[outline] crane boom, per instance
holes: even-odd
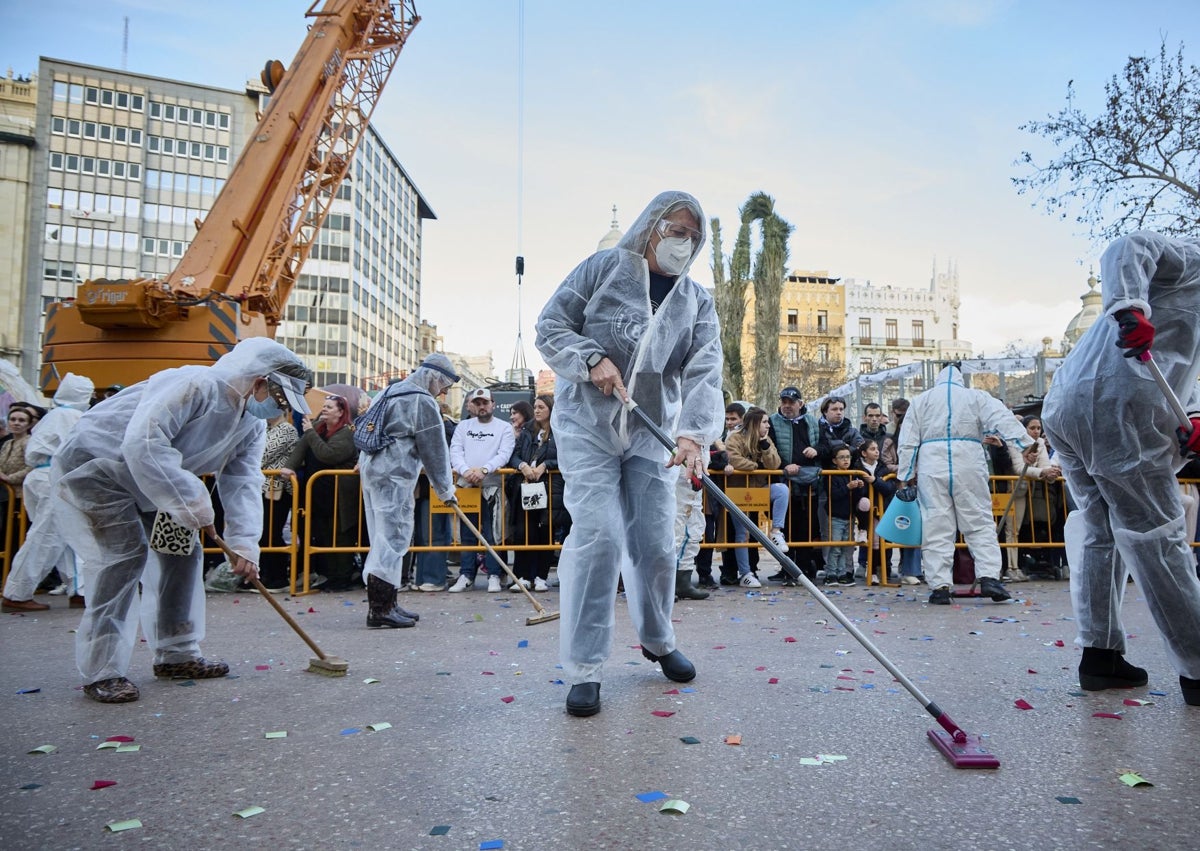
[[[163,368],[188,363],[211,363],[240,340],[252,336],[274,336],[292,289],[351,164],[383,88],[408,37],[420,19],[411,0],[328,0],[320,11],[315,0],[305,14],[314,20],[304,41],[286,72],[279,63],[268,63],[263,80],[273,91],[269,104],[179,264],[165,278],[127,281],[91,280],[79,286],[77,300],[48,306],[40,383],[46,392],[69,370],[91,376],[98,386],[134,383]]]

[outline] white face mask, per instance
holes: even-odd
[[[282,410],[270,395],[264,401],[258,401],[253,394],[247,398],[245,409],[247,413],[259,419],[268,420],[272,419],[280,415]]]
[[[684,237],[666,237],[661,239],[655,249],[655,258],[662,274],[670,276],[677,276],[683,272],[692,256],[693,244],[690,238]]]

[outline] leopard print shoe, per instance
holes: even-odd
[[[116,677],[90,683],[84,686],[83,691],[86,696],[95,701],[105,703],[120,703],[138,701],[140,694],[138,687],[125,677]]]
[[[227,663],[220,661],[209,661],[200,657],[195,659],[179,663],[157,663],[153,665],[153,674],[159,678],[182,679],[195,679],[218,678],[226,676],[229,672],[229,667]]]

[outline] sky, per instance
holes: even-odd
[[[446,350],[473,356],[491,351],[498,375],[518,361],[539,370],[533,323],[551,292],[609,230],[614,204],[623,230],[659,190],[680,188],[697,196],[708,218],[720,218],[729,255],[743,201],[756,190],[774,196],[777,212],[792,224],[789,267],[898,287],[928,287],[933,269],[956,265],[961,286],[960,335],[980,354],[997,355],[1011,341],[1039,347],[1046,335],[1059,342],[1101,252],[1074,222],[1049,217],[1011,186],[1021,151],[1052,157],[1050,143],[1017,128],[1062,109],[1070,79],[1080,108],[1091,116],[1103,109],[1103,86],[1134,55],[1155,54],[1164,38],[1172,52],[1183,41],[1190,61],[1200,61],[1200,5],[1192,0],[1145,0],[1137,5],[1113,0],[862,0],[852,3],[791,0],[584,3],[553,0],[415,0],[420,21],[400,56],[374,115],[375,125],[438,217],[424,226],[422,317],[438,326]],[[43,0],[6,6],[0,60],[19,74],[35,73],[39,55],[120,69],[124,18],[129,18],[128,71],[235,89],[257,76],[267,58],[289,62],[304,37],[309,0]],[[691,276],[711,286],[711,244]],[[520,287],[513,268],[518,253],[527,259]]]

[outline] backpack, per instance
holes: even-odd
[[[392,392],[391,387],[371,405],[366,412],[355,418],[353,426],[354,430],[354,443],[357,449],[368,454],[376,453],[395,442],[398,438],[385,432],[388,404],[391,399],[409,395],[430,395],[426,391],[415,389]]]

